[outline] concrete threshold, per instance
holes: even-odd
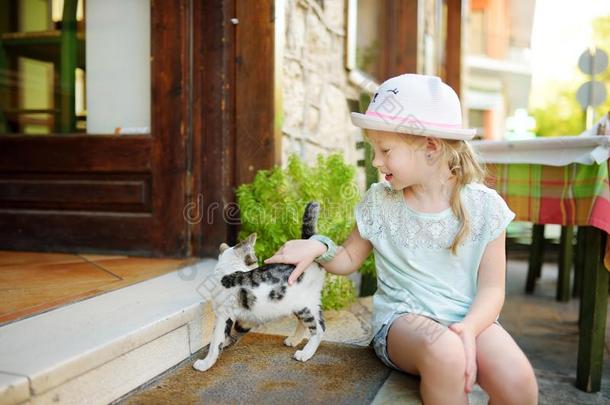
[[[75,404],[105,404],[117,399],[187,358],[209,343],[213,319],[210,305],[204,305],[209,295],[202,280],[213,271],[216,260],[204,259],[199,262],[155,278],[0,327],[0,404],[40,403]]]

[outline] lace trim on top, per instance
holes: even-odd
[[[411,248],[449,249],[459,229],[460,222],[450,209],[437,213],[418,213],[407,206],[401,191],[395,191],[380,183],[384,190],[375,190],[371,189],[359,207],[361,223],[367,228],[366,233],[369,239],[389,239],[398,246]],[[461,198],[470,221],[470,230],[460,245],[488,239],[493,236],[496,230],[501,231],[508,214],[512,214],[508,208],[499,206],[490,193],[484,189],[470,188],[466,186],[462,189]]]

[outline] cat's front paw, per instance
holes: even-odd
[[[304,362],[310,359],[313,355],[313,353],[308,353],[304,350],[299,350],[295,352],[293,357],[297,360]]]
[[[284,343],[286,346],[293,347],[297,346],[303,339],[303,337],[292,336],[288,336],[284,341]]]
[[[205,371],[212,367],[214,363],[210,362],[205,359],[203,360],[198,360],[193,364],[193,368],[196,370],[201,371]]]
[[[228,336],[230,337],[226,337],[223,343],[223,348],[226,348],[233,344],[236,340],[236,338],[232,336]]]

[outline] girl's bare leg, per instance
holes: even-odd
[[[533,369],[527,358],[507,331],[497,324],[493,324],[479,334],[476,341],[477,351],[477,362],[478,368],[477,381],[490,397],[490,404],[538,404],[538,386]]]
[[[390,359],[393,363],[408,373],[421,376],[420,391],[423,401],[426,405],[441,404],[468,404],[468,398],[465,390],[465,356],[462,342],[458,335],[442,325],[426,317],[412,314],[408,314],[396,319],[389,329],[387,340],[387,348]]]

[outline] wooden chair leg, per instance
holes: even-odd
[[[566,302],[570,300],[571,274],[573,255],[573,244],[574,226],[562,226],[561,231],[558,267],[558,276],[556,294],[556,300],[562,302]]]
[[[572,293],[572,297],[581,297],[582,282],[585,248],[585,243],[584,239],[585,231],[584,227],[578,227],[576,233],[576,245],[574,257],[574,277]]]
[[[608,284],[609,276],[603,262],[603,256],[605,252],[606,240],[607,235],[602,231],[588,225],[585,238],[587,253],[584,259],[585,264],[583,282],[583,293],[580,300],[581,310],[580,329],[578,353],[576,387],[587,392],[596,392],[600,391],[604,354],[606,322],[608,299]]]
[[[377,280],[375,276],[370,274],[362,274],[360,287],[359,296],[364,297],[374,295],[377,289]]]
[[[525,290],[526,294],[531,294],[534,292],[536,281],[540,277],[544,251],[544,225],[540,224],[534,224],[532,231],[532,241],[530,247],[529,263]]]

